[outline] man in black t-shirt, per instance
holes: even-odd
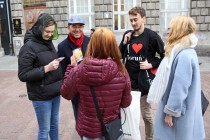
[[[126,68],[130,76],[131,82],[132,90],[139,91],[141,92],[141,112],[145,125],[145,140],[153,140],[153,121],[151,112],[151,108],[150,104],[146,102],[147,96],[149,89],[151,83],[155,75],[155,71],[159,65],[161,61],[164,56],[164,44],[162,40],[159,35],[155,32],[147,28],[145,28],[144,24],[146,20],[146,15],[144,9],[139,7],[133,7],[129,12],[129,17],[133,30],[129,30],[124,33],[123,38],[120,44],[120,48]],[[157,52],[159,55],[159,57],[156,57]]]

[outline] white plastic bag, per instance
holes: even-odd
[[[122,140],[141,140],[140,129],[140,102],[141,92],[137,91],[131,91],[132,99],[131,105],[129,107],[121,109],[121,118],[122,126],[124,137],[124,139]]]

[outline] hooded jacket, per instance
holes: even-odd
[[[48,100],[60,95],[60,89],[62,82],[62,71],[60,65],[59,68],[53,71],[51,71],[47,73],[44,72],[44,66],[48,64],[52,61],[57,58],[57,56],[56,51],[52,42],[52,40],[45,40],[42,38],[42,34],[43,30],[48,22],[50,21],[54,21],[54,19],[49,15],[45,13],[44,13],[39,16],[39,17],[37,21],[31,29],[26,32],[24,39],[24,44],[20,50],[19,54],[18,63],[18,76],[21,81],[26,83],[27,88],[28,96],[30,100]]]
[[[61,89],[61,93],[63,97],[71,101],[75,96],[79,94],[80,96],[78,111],[78,115],[76,123],[76,129],[80,136],[84,136],[90,138],[98,138],[103,136],[102,131],[101,125],[99,119],[97,118],[97,114],[92,95],[90,91],[90,87],[88,86],[93,86],[95,91],[96,97],[98,101],[100,109],[102,113],[103,120],[105,124],[109,122],[118,118],[120,114],[119,109],[127,107],[130,105],[132,98],[130,92],[131,88],[129,74],[126,71],[125,75],[121,74],[115,61],[111,59],[97,59],[88,59],[79,64],[79,65],[74,67],[68,64],[67,70],[65,74],[64,81]]]

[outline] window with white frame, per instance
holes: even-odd
[[[188,16],[189,14],[190,3],[189,0],[160,0],[160,32],[167,32],[168,27],[169,29],[170,24],[170,20],[175,16],[181,15],[185,15]]]
[[[69,5],[70,8],[69,11],[70,14],[69,15],[70,17],[75,15],[80,16],[85,20],[85,26],[84,30],[85,32],[89,32],[91,28],[95,28],[95,19],[94,4],[94,0],[70,0]]]
[[[129,18],[128,11],[133,7],[137,6],[141,6],[141,0],[113,0],[113,10],[114,8],[113,15],[113,24],[114,22],[113,26],[113,30],[117,30],[122,31],[129,29],[131,29],[131,26]]]

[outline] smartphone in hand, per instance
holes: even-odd
[[[59,61],[59,62],[63,60],[65,57],[60,57],[56,59]]]

